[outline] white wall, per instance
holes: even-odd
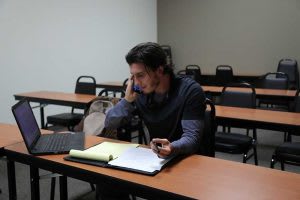
[[[157,0],[28,0],[24,1],[16,0],[0,0],[0,93],[0,122],[15,122],[9,108],[16,102],[12,94],[38,90],[47,90],[69,92],[73,92],[76,79],[79,75],[93,75],[98,82],[116,80],[122,80],[128,77],[129,71],[124,56],[137,43],[149,41],[157,42]],[[47,108],[47,112],[52,109]]]
[[[300,62],[300,0],[184,0],[158,0],[158,43],[171,45],[175,64],[177,70],[182,69],[188,64],[199,64],[203,73],[210,74],[215,74],[215,69],[217,65],[224,64],[232,65],[235,74],[252,75],[259,75],[271,71],[276,71],[278,62],[281,58],[288,57],[295,58]]]

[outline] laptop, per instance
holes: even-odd
[[[12,107],[12,111],[21,133],[29,153],[34,155],[57,154],[61,154],[68,153],[72,149],[83,150],[84,148],[85,136],[83,132],[75,132],[77,133],[71,132],[62,133],[44,134],[42,135],[31,107],[27,100],[22,100],[17,103]]]

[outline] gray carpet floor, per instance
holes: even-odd
[[[258,136],[258,158],[259,166],[268,167],[269,169],[271,157],[276,146],[281,144],[283,141],[283,133],[281,132],[261,130],[257,130]],[[95,199],[95,192],[91,191],[89,183],[74,179],[68,177],[68,189],[69,199],[74,200],[90,200]],[[16,163],[16,170],[17,192],[18,199],[25,200],[29,200],[30,198],[29,168],[28,166],[22,164]],[[8,194],[7,175],[6,162],[0,160],[0,187],[2,191],[0,195],[0,200],[8,200]],[[41,200],[48,200],[50,197],[50,179],[40,179],[40,184]],[[216,153],[216,157],[219,158],[238,162],[242,162],[242,155],[234,155],[222,153]],[[300,167],[288,165],[286,165],[286,170],[295,173],[300,173]],[[59,199],[58,183],[56,188],[55,199]],[[293,137],[293,141],[300,141],[300,137]],[[40,174],[44,174],[49,173],[41,169]],[[252,164],[254,163],[253,159],[248,161],[248,164]],[[280,165],[278,163],[276,166],[276,170],[280,169]]]

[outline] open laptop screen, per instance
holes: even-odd
[[[18,124],[20,130],[27,146],[30,147],[31,147],[33,143],[40,135],[40,131],[29,103],[27,102],[29,101],[21,101],[20,103],[15,105],[15,107],[13,107],[13,112],[16,120]]]

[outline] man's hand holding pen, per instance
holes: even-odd
[[[153,138],[151,142],[150,141],[150,146],[154,153],[156,153],[159,157],[164,158],[171,154],[172,152],[172,146],[170,142],[166,139],[157,138]]]

